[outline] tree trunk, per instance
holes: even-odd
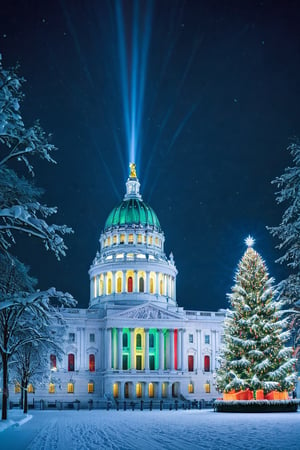
[[[28,411],[28,395],[27,386],[25,387],[24,385],[23,400],[24,398],[23,409],[24,414],[26,414]]]
[[[2,371],[3,375],[2,404],[2,420],[7,420],[7,412],[8,392],[8,357],[6,353],[5,353],[3,354],[2,355]]]

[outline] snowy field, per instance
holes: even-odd
[[[31,411],[32,419],[20,426],[14,426],[0,432],[0,450],[24,449],[33,450],[48,450],[57,449],[68,450],[113,449],[131,450],[136,449],[142,450],[169,449],[175,450],[212,449],[240,449],[263,450],[274,449],[287,450],[300,449],[300,412],[294,413],[247,414],[215,413],[211,410],[163,411],[122,411],[85,410],[81,411]],[[17,414],[20,421],[22,417],[19,411],[9,411],[11,419],[17,420]]]

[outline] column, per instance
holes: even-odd
[[[145,333],[145,362],[144,367],[145,365],[145,370],[149,370],[149,329],[144,329]]]
[[[181,341],[182,329],[178,329],[177,342],[177,370],[183,369],[182,368],[182,354],[181,347],[182,343]]]
[[[196,331],[197,347],[197,370],[202,370],[202,366],[201,351],[201,330],[197,329]]]
[[[122,279],[123,277],[122,284],[122,291],[123,293],[126,292],[126,271],[122,271]]]
[[[130,365],[131,369],[135,369],[135,362],[134,355],[135,351],[134,332],[134,328],[130,328],[130,356],[131,360]]]
[[[106,295],[107,294],[106,289],[106,282],[107,284],[106,280],[107,274],[105,273],[107,272],[103,273],[103,295]]]
[[[124,400],[124,383],[122,380],[119,384],[119,400]]]
[[[212,349],[211,358],[211,371],[212,373],[215,369],[215,359],[216,355],[215,350],[215,341],[216,337],[215,334],[215,330],[211,330],[211,335],[212,339],[211,345]]]
[[[116,286],[115,279],[115,273],[117,272],[113,271],[112,272],[112,294],[115,294],[115,284]]]
[[[161,329],[157,331],[159,331],[159,368],[160,370],[164,370],[164,337],[163,330]]]
[[[123,340],[122,335],[123,337],[123,332],[122,328],[118,328],[118,350],[117,352],[118,364],[117,366],[119,370],[122,370],[122,354],[123,344]]]
[[[185,371],[186,371],[187,366],[186,361],[184,345],[184,337],[185,329],[182,329],[181,336],[181,360],[182,370]]]
[[[106,339],[106,354],[107,360],[106,358],[107,363],[106,366],[107,370],[111,370],[112,364],[112,358],[111,360],[112,352],[112,338],[111,334],[112,330],[111,328],[107,328]]]
[[[93,299],[95,297],[94,293],[94,289],[95,277],[92,277],[90,281],[90,299]]]
[[[158,381],[160,382],[157,382],[157,398],[160,398],[158,399],[162,398],[162,382]]]
[[[172,329],[169,330],[170,348],[170,369],[173,370],[174,370],[174,330]]]

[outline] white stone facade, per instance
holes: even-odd
[[[91,399],[95,402],[105,399],[113,400],[172,399],[209,400],[218,396],[214,385],[218,354],[222,338],[224,316],[223,312],[186,311],[176,303],[176,278],[177,272],[172,254],[167,258],[164,252],[164,236],[154,211],[143,202],[139,192],[139,183],[136,177],[131,176],[127,182],[127,192],[121,205],[113,210],[108,219],[100,239],[100,248],[89,270],[90,282],[90,300],[88,309],[72,309],[64,311],[67,327],[63,358],[60,362],[55,355],[49,355],[49,369],[45,383],[34,385],[34,393],[29,393],[29,403],[32,396],[36,400],[72,402],[77,399],[85,406]],[[14,394],[12,385],[10,399],[15,400],[19,394]]]

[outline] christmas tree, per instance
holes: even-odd
[[[252,247],[255,241],[249,236],[245,241],[247,245],[247,249],[240,262],[235,277],[235,284],[232,289],[232,293],[228,295],[231,307],[227,314],[224,326],[224,345],[220,357],[220,367],[217,372],[217,387],[222,392],[238,391],[249,389],[255,393],[257,389],[263,389],[265,394],[274,390],[281,391],[290,390],[294,388],[295,377],[294,370],[295,359],[292,358],[293,349],[284,345],[289,338],[289,331],[286,330],[287,322],[286,314],[281,310],[282,304],[275,300],[274,280],[270,278],[264,261]]]

